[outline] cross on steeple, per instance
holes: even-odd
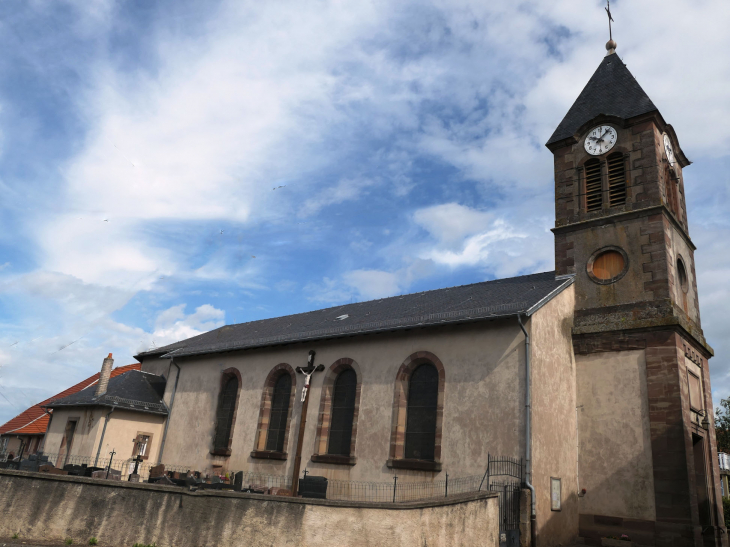
[[[611,22],[614,22],[610,10],[610,0],[607,0],[607,7],[603,9],[605,9],[606,10],[609,21],[609,35],[611,41],[612,39],[612,35]]]

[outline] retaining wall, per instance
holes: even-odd
[[[218,491],[188,491],[177,487],[0,470],[0,537],[19,533],[21,538],[50,540],[72,538],[74,543],[85,544],[90,537],[97,537],[101,546],[130,547],[137,542],[161,547],[266,546],[328,547],[357,546],[470,547],[499,545],[497,494],[484,492],[436,501],[401,504],[327,501]]]

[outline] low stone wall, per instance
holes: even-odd
[[[485,492],[436,501],[404,504],[340,502],[217,491],[190,492],[176,487],[14,471],[0,470],[0,537],[19,533],[21,538],[58,540],[69,537],[79,544],[86,544],[90,537],[97,537],[101,546],[130,547],[135,543],[155,544],[159,547],[268,546],[326,547],[359,546],[467,547],[472,546],[498,547],[498,506],[496,494]]]

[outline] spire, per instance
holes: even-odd
[[[605,9],[607,13],[609,26],[609,40],[606,45],[607,55],[614,54],[617,46],[616,42],[612,39],[612,33],[611,22],[614,22],[612,15],[610,11],[610,0],[607,0],[607,6]]]
[[[627,119],[650,112],[658,110],[622,61],[617,55],[612,54],[610,46],[615,50],[616,43],[610,40],[607,46],[609,53],[602,61],[593,75],[546,144],[549,145],[570,137],[585,123],[600,115],[609,115]]]

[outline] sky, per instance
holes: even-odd
[[[0,4],[0,299],[0,422],[98,371],[106,354],[113,352],[116,367],[134,362],[133,355],[221,326],[387,296],[552,270],[554,210],[552,154],[543,146],[604,56],[608,30],[603,2],[591,0],[504,0],[212,1],[6,0]],[[710,361],[714,402],[730,395],[730,330],[725,316],[730,304],[730,214],[730,67],[729,3],[725,0],[617,0],[611,5],[617,52],[678,135],[682,149],[694,163],[684,170],[690,234],[694,242],[703,329],[717,355]]]

